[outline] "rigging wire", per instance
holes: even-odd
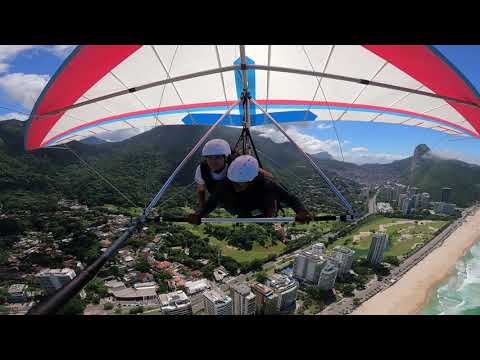
[[[274,160],[262,151],[258,149],[256,150],[260,153],[268,160],[277,168],[279,168],[275,171],[277,175],[281,175],[286,176],[281,173],[281,171],[286,171],[298,180],[300,184],[308,181],[302,178],[297,175],[291,170],[279,164]],[[343,207],[339,200],[335,197],[333,198],[335,203],[336,202],[341,208]],[[295,188],[294,187],[295,192],[299,192],[300,191]]]
[[[170,80],[171,78],[169,70],[166,68],[157,51],[155,47],[153,47],[155,54],[162,67],[165,72],[167,76],[167,79]],[[175,91],[182,105],[186,105],[185,104],[177,88],[173,82],[171,84]],[[187,110],[187,113],[191,120],[193,125],[195,122],[195,121],[189,110]]]
[[[80,157],[80,155],[71,148],[65,143],[64,142],[63,146],[73,153],[75,157],[77,157],[80,161],[84,165],[91,170],[99,177],[109,185],[116,191],[127,201],[135,207],[142,208],[136,204],[120,190],[111,182],[104,176],[93,167]]]
[[[324,99],[327,105],[328,110],[333,128],[334,128],[335,133],[339,147],[341,156],[342,157],[342,161],[345,162],[343,152],[341,145],[341,143],[332,113],[331,112],[331,108],[324,91],[321,85],[321,79],[323,79],[324,78],[319,79],[318,77],[315,77],[319,83],[319,87],[322,93]],[[309,56],[308,55],[304,46],[302,46],[305,55],[310,65],[312,72],[315,72],[315,70]],[[334,45],[333,44],[331,51],[330,56],[330,58],[332,54],[334,49]]]
[[[226,104],[228,102],[227,97],[226,90],[223,73],[221,71],[220,74],[222,85],[225,100]],[[215,49],[217,61],[219,68],[223,67],[222,66],[221,63],[220,56],[218,48],[218,45],[214,45]],[[229,113],[228,117],[230,121],[230,125],[232,125],[232,119],[230,114]]]

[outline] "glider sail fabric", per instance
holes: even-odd
[[[355,121],[388,123],[424,127],[450,135],[480,137],[480,96],[464,77],[434,47],[419,45],[291,45],[245,45],[248,93],[279,122],[326,121]],[[26,149],[33,150],[120,129],[136,128],[144,130],[157,126],[185,124],[212,124],[241,96],[243,88],[240,45],[84,45],[76,49],[52,78],[38,99],[30,116],[25,142]],[[241,126],[243,113],[242,105],[223,120],[223,125]],[[252,106],[250,113],[252,126],[267,124],[269,119]],[[438,95],[444,98],[422,95],[419,91]],[[346,81],[333,75],[355,79],[360,81]],[[332,75],[314,76],[314,72]],[[376,86],[375,82],[394,86]],[[461,100],[451,102],[448,98]]]

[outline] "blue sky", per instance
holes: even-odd
[[[337,134],[341,142],[345,161],[360,163],[371,162],[388,162],[410,156],[415,146],[424,142],[438,154],[447,157],[458,158],[468,162],[480,164],[480,140],[461,140],[424,128],[375,123],[341,121],[336,123]],[[42,89],[74,47],[66,45],[28,46],[0,46],[0,120],[11,118],[25,119]],[[320,126],[316,123],[302,126],[289,126],[289,132],[310,152],[327,151],[341,160],[337,137],[329,121]],[[480,94],[480,46],[451,45],[434,47],[459,69]],[[270,131],[264,131],[264,135],[275,139],[277,135]]]

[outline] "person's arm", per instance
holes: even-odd
[[[203,184],[197,184],[197,194],[199,207],[198,208],[200,209],[204,207],[206,202],[206,192],[205,185]]]
[[[273,174],[270,172],[264,169],[260,168],[259,171],[260,174],[267,178],[272,179],[274,178]]]
[[[271,190],[275,193],[280,201],[286,204],[294,210],[295,212],[306,211],[306,209],[302,202],[294,195],[290,193],[282,186],[271,180],[268,185]]]
[[[195,225],[199,225],[201,222],[201,218],[205,217],[206,216],[214,210],[218,205],[219,201],[219,197],[218,193],[214,193],[209,196],[208,199],[203,206],[201,206],[199,210],[192,214],[188,215],[187,220],[190,223]]]
[[[295,195],[291,194],[282,186],[274,182],[270,182],[269,185],[272,191],[274,191],[278,197],[278,200],[285,203],[295,211],[296,215],[295,220],[301,223],[307,223],[313,219],[312,215],[308,211],[303,204]],[[268,213],[266,211],[266,216]]]

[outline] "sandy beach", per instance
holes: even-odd
[[[480,239],[480,210],[477,210],[475,214],[467,217],[466,222],[457,229],[446,239],[442,245],[427,256],[409,271],[398,281],[394,285],[372,297],[353,312],[352,315],[394,315],[417,314],[422,310],[436,286],[454,270],[457,261],[461,257]]]

